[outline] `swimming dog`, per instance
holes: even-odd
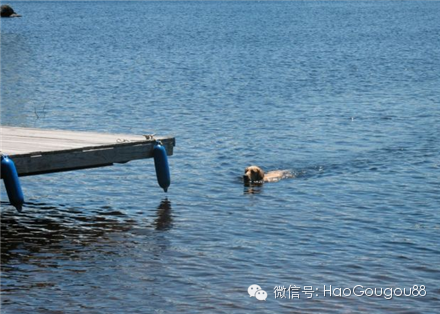
[[[260,167],[256,166],[248,166],[245,170],[243,177],[244,183],[247,184],[253,183],[254,184],[260,184],[264,182],[275,182],[280,180],[284,178],[293,177],[293,175],[290,171],[286,170],[280,170],[272,171],[265,173]]]

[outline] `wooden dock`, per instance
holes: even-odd
[[[140,135],[108,134],[85,132],[53,130],[0,126],[0,151],[2,155],[8,155],[14,162],[19,176],[24,176],[108,166],[118,163],[124,163],[133,160],[153,157],[152,153],[155,140],[160,140],[167,151],[167,155],[172,155],[175,144],[175,137],[155,137]]]

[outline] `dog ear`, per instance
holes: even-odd
[[[260,177],[259,180],[263,180],[265,175],[264,171],[260,168],[257,170],[259,170],[258,173]]]
[[[248,166],[247,169],[246,167],[244,173],[248,172],[249,168]]]

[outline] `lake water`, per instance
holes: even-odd
[[[179,2],[10,2],[22,18],[1,20],[1,121],[3,125],[122,133],[176,135],[175,155],[170,158],[172,185],[166,195],[157,184],[152,160],[136,161],[114,167],[21,178],[27,204],[21,214],[9,205],[2,186],[1,263],[2,313],[430,313],[440,313],[440,2],[423,1]],[[244,187],[241,178],[245,167],[254,163],[266,170],[289,169],[296,177],[258,187]],[[249,296],[248,286],[257,284],[268,294],[265,302]],[[394,297],[358,295],[376,288],[389,289]],[[338,297],[338,288],[351,296]]]

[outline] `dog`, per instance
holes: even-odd
[[[280,170],[272,171],[265,173],[260,167],[256,166],[248,166],[245,170],[243,177],[244,183],[245,185],[254,184],[261,184],[264,182],[276,182],[282,179],[286,178],[293,177],[293,175],[290,171],[286,170]]]

